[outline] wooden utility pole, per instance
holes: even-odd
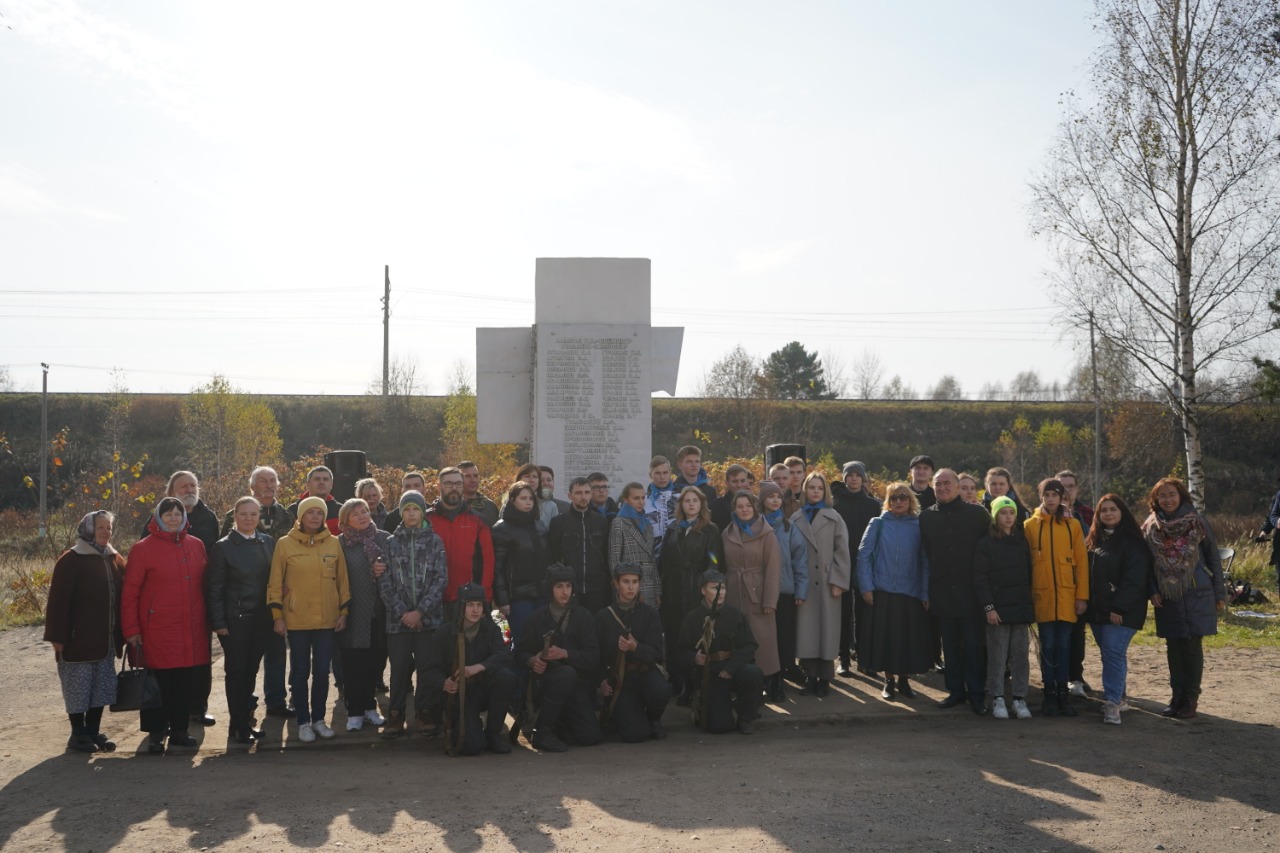
[[[49,364],[41,363],[43,376],[42,381],[41,453],[40,487],[39,506],[39,537],[44,538],[47,534],[47,528],[48,456],[49,452],[48,431],[48,400],[47,402]]]
[[[1095,504],[1105,491],[1102,486],[1101,475],[1101,447],[1102,425],[1101,402],[1096,356],[1095,323],[1094,314],[1090,310],[1089,317],[1092,383],[1095,408],[1094,489],[1093,500]]]
[[[390,293],[389,265],[384,265],[384,287],[383,308],[384,340],[383,363],[383,376],[382,395],[386,398],[389,394],[389,315]]]

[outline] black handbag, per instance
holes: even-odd
[[[111,712],[133,712],[158,708],[162,703],[159,683],[155,676],[149,669],[130,665],[127,652],[122,661],[121,671],[117,674],[117,700],[110,705]]]

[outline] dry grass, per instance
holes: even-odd
[[[49,583],[52,572],[52,562],[41,558],[24,557],[10,552],[0,552],[0,629],[38,624],[43,623]]]

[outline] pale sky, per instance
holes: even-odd
[[[944,373],[956,374],[967,392],[1033,367],[1046,379],[1065,378],[1075,354],[1045,293],[1049,248],[1029,234],[1027,185],[1053,137],[1062,91],[1085,86],[1093,41],[1088,2],[721,2],[211,3],[0,0],[0,357],[19,389],[39,389],[39,361],[50,362],[52,391],[106,391],[117,374],[132,391],[184,391],[220,372],[248,392],[360,393],[381,373],[383,264],[392,267],[392,356],[417,358],[431,393],[443,393],[454,360],[475,361],[475,327],[530,324],[536,257],[644,257],[652,259],[654,323],[686,327],[678,394],[693,395],[711,362],[738,343],[762,356],[794,339],[850,364],[869,348],[921,393]]]

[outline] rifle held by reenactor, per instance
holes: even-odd
[[[694,705],[694,724],[705,729],[709,726],[709,699],[711,680],[711,648],[715,633],[715,622],[720,604],[720,595],[723,585],[718,583],[710,614],[705,617],[701,636],[698,641],[696,648],[701,650],[706,659],[702,669],[699,699]]]
[[[452,757],[458,755],[461,750],[465,736],[466,718],[466,651],[465,622],[466,604],[461,599],[457,602],[459,609],[456,640],[454,678],[457,688],[456,696],[457,706],[456,716],[453,710],[452,697],[445,696],[444,739],[446,753]],[[457,731],[455,740],[454,727]]]
[[[517,744],[525,719],[533,717],[535,674],[530,666],[529,677],[525,694],[524,702],[518,711],[509,734],[509,742],[513,745]],[[576,595],[571,595],[561,616],[553,630],[546,632],[543,636],[543,647],[537,655],[545,661],[554,639],[563,629],[566,620],[574,605]]]
[[[624,684],[626,669],[626,652],[619,649],[616,653],[615,662],[608,679],[613,691],[608,701],[602,705],[599,721],[602,726],[612,715]],[[626,639],[631,639],[631,631],[626,625],[622,625],[623,630],[622,637]]]

